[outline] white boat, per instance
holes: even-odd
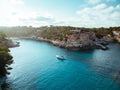
[[[63,57],[65,56],[56,55],[56,58],[62,60],[66,59]]]

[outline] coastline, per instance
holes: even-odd
[[[0,74],[1,74],[0,77],[0,90],[4,90],[6,82],[7,76],[5,76],[10,74],[11,73],[7,71],[12,69],[12,68],[8,66],[13,63],[12,57],[13,58],[10,54],[9,52],[10,52],[9,48],[16,47],[20,46],[19,45],[19,42],[15,42],[8,38],[2,37],[0,39],[1,39],[0,46],[1,50],[0,48],[0,60],[1,58],[0,63],[1,64],[0,68],[1,66],[0,71],[1,69]]]
[[[104,45],[100,44],[96,44],[96,43],[93,45],[87,46],[89,47],[85,46],[87,47],[83,47],[81,46],[80,48],[80,46],[76,44],[72,45],[64,41],[60,41],[56,40],[45,39],[41,37],[37,38],[25,37],[19,37],[22,39],[34,40],[39,41],[50,43],[55,46],[57,46],[61,48],[63,48],[74,51],[84,51],[98,49],[107,50],[110,48],[106,45],[110,44],[108,43]],[[112,40],[111,42],[113,42]]]

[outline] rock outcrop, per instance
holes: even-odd
[[[19,46],[19,42],[14,42],[10,39],[7,39],[4,35],[0,34],[0,45],[6,46],[9,47],[15,47]]]
[[[113,31],[114,39],[118,42],[120,43],[120,31]]]
[[[57,46],[72,50],[78,51],[81,50],[89,50],[97,48],[101,48],[105,50],[106,49],[108,49],[105,45],[109,44],[108,43],[107,39],[105,37],[101,39],[98,39],[95,34],[94,32],[88,32],[77,30],[71,30],[71,33],[68,35],[67,36],[65,40],[59,41],[55,40],[57,41],[52,40],[51,43]]]
[[[65,38],[62,39],[64,40],[59,41],[61,40],[53,40],[41,37],[31,38],[33,37],[24,37],[24,39],[30,39],[34,40],[43,41],[51,43],[56,46],[57,46],[71,50],[77,51],[84,50],[91,50],[100,48],[105,50],[108,49],[106,45],[108,45],[108,43],[112,40],[108,37],[104,37],[99,39],[100,38],[97,38],[95,33],[90,31],[73,30],[72,30],[71,30],[69,34],[67,34]]]

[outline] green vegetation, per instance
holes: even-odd
[[[1,42],[2,42],[7,39],[5,37],[7,36],[4,34],[0,33],[0,77],[5,76],[6,76],[7,73],[8,75],[7,68],[10,68],[8,67],[13,61],[12,60],[12,56],[8,53],[10,52],[8,48],[8,46],[7,48],[4,44],[3,46]]]
[[[60,40],[60,41],[64,39],[65,37],[66,39],[66,37],[70,32],[70,30],[74,30],[75,28],[76,27],[64,26],[50,26],[52,27],[48,27],[39,33],[38,32],[38,36],[49,39],[56,40]]]
[[[11,73],[7,71],[13,68],[9,67],[9,65],[13,63],[12,57],[13,58],[10,54],[9,52],[11,51],[9,50],[7,45],[8,43],[7,44],[2,42],[10,42],[10,40],[6,39],[6,35],[2,33],[0,33],[0,79],[4,79],[2,78],[8,74],[9,74]],[[0,84],[0,88],[2,88],[4,90],[4,88],[5,88],[7,84],[5,83],[5,79],[1,81]]]
[[[70,34],[70,30],[77,30],[75,29],[85,31],[91,31],[96,33],[96,36],[101,37],[109,35],[112,37],[113,37],[113,31],[120,31],[120,27],[116,27],[104,28],[103,27],[99,28],[87,28],[79,27],[63,26],[54,26],[50,25],[52,26],[44,26],[35,28],[31,26],[27,27],[26,26],[18,27],[20,26],[16,27],[0,27],[0,31],[5,33],[7,36],[12,37],[30,37],[34,36],[41,37],[48,39],[58,40],[62,40],[66,38],[65,37],[69,34]]]
[[[49,27],[45,29],[40,33],[39,34],[38,36],[40,36],[44,38],[51,39],[56,39],[61,40],[65,38],[66,36],[70,34],[70,30],[76,30],[87,31],[91,31],[96,33],[96,36],[101,37],[109,35],[112,37],[113,35],[113,31],[120,31],[120,27],[116,27],[104,28],[83,28],[77,27],[63,26],[51,26],[53,27]]]
[[[8,48],[4,46],[0,46],[0,77],[5,76],[7,75],[5,74],[9,74],[7,71],[8,65],[10,65],[13,61],[12,62],[12,57],[9,53],[9,49]]]

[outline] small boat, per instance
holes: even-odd
[[[56,58],[61,60],[65,60],[64,56],[56,55]]]

